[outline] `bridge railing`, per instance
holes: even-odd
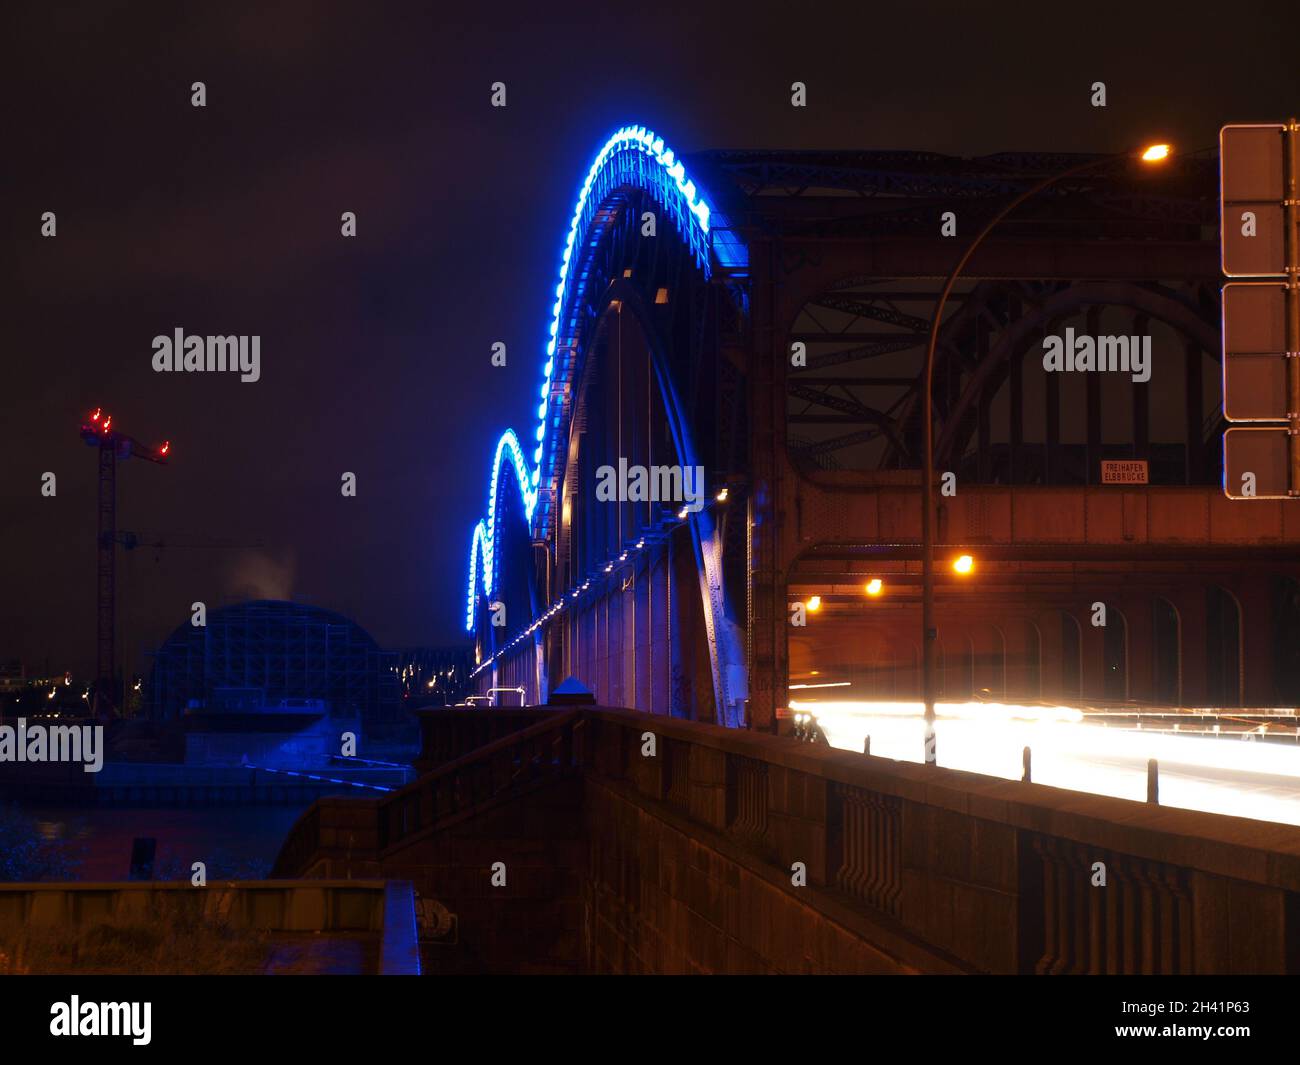
[[[1300,828],[1140,803],[892,760],[666,718],[603,709],[589,711],[592,772],[630,797],[700,826],[689,833],[706,847],[712,839],[764,863],[787,885],[795,862],[805,868],[810,902],[852,907],[873,925],[867,936],[896,935],[970,970],[999,972],[1080,973],[1300,972]],[[593,849],[617,844],[593,839]]]
[[[498,799],[513,796],[579,770],[585,757],[581,714],[571,711],[540,714],[537,724],[506,735],[444,765],[380,800],[328,799],[317,801],[294,825],[283,844],[271,875],[278,877],[301,876],[313,865],[328,870],[331,859],[379,865],[383,852]]]
[[[512,794],[577,770],[579,750],[574,738],[581,720],[577,713],[545,714],[537,724],[508,734],[428,774],[378,804],[379,848],[386,849],[425,829],[503,795]]]
[[[416,712],[421,728],[421,753],[414,763],[417,772],[424,773],[434,770],[460,757],[466,752],[475,750],[511,734],[530,727],[562,712],[543,708],[462,708],[451,707],[420,710]]]

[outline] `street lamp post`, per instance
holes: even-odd
[[[924,455],[922,486],[922,672],[925,730],[924,756],[926,764],[934,764],[936,760],[934,697],[934,646],[937,636],[934,620],[934,449],[932,387],[935,355],[944,307],[953,287],[975,250],[999,223],[1024,202],[1055,183],[1136,154],[1127,151],[1094,159],[1045,178],[1014,198],[991,219],[968,246],[947,278],[939,296],[931,323],[925,360],[923,388],[921,394]],[[1139,154],[1142,161],[1149,163],[1163,162],[1172,153],[1169,145],[1160,144],[1148,147]]]

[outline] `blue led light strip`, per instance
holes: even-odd
[[[624,126],[605,142],[589,169],[576,202],[561,261],[546,346],[532,466],[527,463],[518,438],[512,430],[507,430],[498,441],[492,467],[487,516],[476,524],[472,537],[467,598],[466,631],[473,631],[476,598],[480,577],[484,595],[492,595],[498,577],[495,547],[499,473],[504,453],[508,451],[524,504],[525,519],[531,524],[541,492],[542,471],[547,458],[555,458],[547,428],[558,341],[561,337],[565,306],[571,295],[570,266],[574,264],[574,249],[583,247],[592,218],[615,181],[620,184],[637,183],[674,200],[667,205],[680,219],[690,219],[689,232],[683,234],[707,274],[711,209],[681,163],[658,135],[642,126]]]

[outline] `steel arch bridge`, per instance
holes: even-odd
[[[742,626],[723,551],[728,523],[715,498],[738,463],[739,426],[716,432],[710,411],[722,406],[735,410],[736,373],[725,373],[712,359],[718,333],[739,323],[742,291],[724,280],[745,265],[745,247],[729,235],[726,222],[661,137],[642,126],[625,126],[610,137],[591,164],[576,200],[560,262],[530,453],[511,430],[503,434],[493,455],[487,513],[473,530],[466,610],[466,631],[476,632],[480,671],[496,687],[520,687],[530,701],[542,701],[560,673],[578,675],[605,700],[739,725],[745,701]],[[678,471],[678,492],[622,492],[613,500],[596,500],[593,490],[599,468]],[[610,613],[611,589],[634,589],[631,608]],[[700,498],[686,499],[682,475]]]
[[[728,724],[770,727],[790,681],[789,608],[791,597],[825,589],[828,601],[868,563],[897,569],[896,608],[913,607],[918,550],[921,358],[938,288],[971,233],[1023,187],[1088,157],[1012,152],[972,159],[902,151],[712,151],[679,158],[656,132],[628,125],[603,144],[579,188],[561,256],[531,435],[503,434],[492,457],[487,510],[473,531],[464,624],[477,640],[477,688],[515,688],[532,704],[572,674],[604,703]],[[1122,162],[1059,184],[1008,219],[972,259],[943,324],[934,382],[938,468],[955,472],[964,490],[941,505],[939,531],[943,544],[976,543],[1007,567],[1089,557],[1100,567],[1139,567],[1164,548],[1248,555],[1262,543],[1297,539],[1277,504],[1258,501],[1247,524],[1216,519],[1221,496],[1216,158],[1191,156],[1157,173],[1136,174]],[[1038,373],[1030,353],[1046,334],[1072,324],[1095,331],[1156,334],[1158,386],[1179,392],[1176,417],[1152,406],[1150,382],[1114,387]],[[599,497],[602,476],[637,468],[702,470],[702,498]],[[1147,459],[1152,485],[1130,492],[1147,520],[1137,536],[1129,501],[1117,512],[1097,481],[1105,458]],[[1150,517],[1164,507],[1178,512],[1164,524]],[[1074,527],[1054,515],[1089,514]]]

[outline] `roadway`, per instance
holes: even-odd
[[[1022,749],[1030,747],[1033,782],[1093,794],[1146,801],[1149,758],[1158,760],[1159,802],[1164,805],[1300,826],[1300,740],[1292,727],[1285,728],[1285,738],[1261,739],[1253,721],[1242,723],[1239,717],[1187,711],[1188,726],[1206,731],[1176,733],[1168,722],[1169,710],[1148,715],[1150,723],[1161,722],[1161,728],[1141,727],[1145,715],[1129,713],[1122,724],[1080,708],[978,703],[938,704],[936,721],[937,761],[942,766],[1016,780],[1022,779]],[[813,714],[830,745],[860,752],[869,735],[872,755],[920,763],[922,759],[924,727],[921,703],[841,701],[793,697],[791,711]],[[1283,717],[1292,722],[1296,711],[1251,711],[1243,713]]]

